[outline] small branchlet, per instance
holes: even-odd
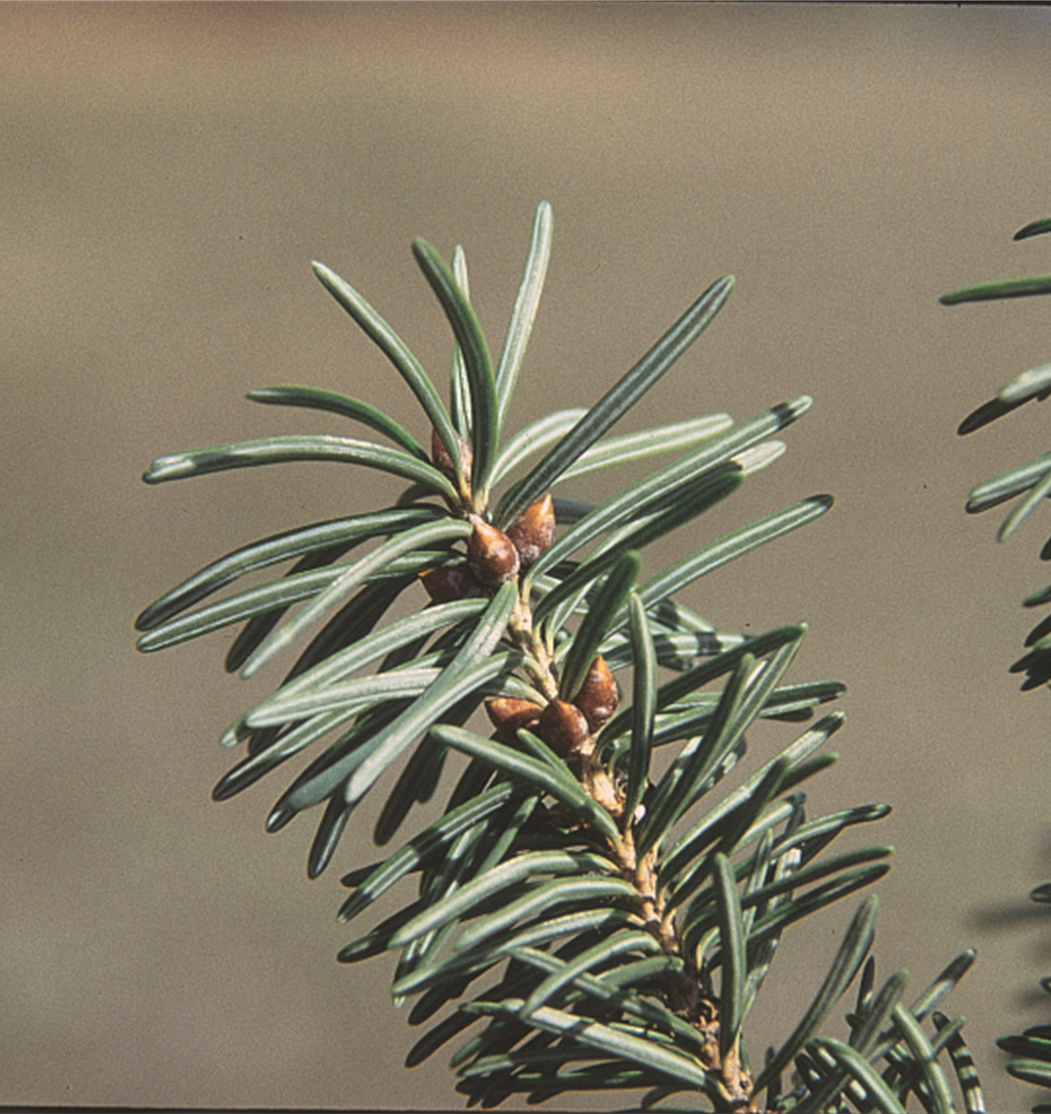
[[[715,414],[618,438],[608,433],[705,330],[734,288],[731,276],[716,281],[588,411],[555,413],[505,443],[504,424],[539,298],[550,245],[551,209],[543,203],[503,350],[496,364],[469,299],[462,251],[450,267],[422,240],[412,250],[453,331],[457,343],[447,408],[422,365],[355,289],[321,263],[314,270],[331,294],[392,362],[426,411],[430,452],[393,419],[350,398],[299,387],[264,392],[267,400],[343,413],[381,431],[396,447],[326,436],[274,438],[160,458],[147,473],[149,483],[235,467],[299,460],[351,463],[400,476],[410,484],[391,507],[270,537],[217,560],[157,600],[138,619],[147,651],[247,620],[238,642],[253,669],[329,611],[332,618],[292,668],[295,680],[245,714],[230,738],[249,741],[249,754],[217,787],[226,798],[322,738],[340,737],[294,779],[269,816],[271,831],[325,800],[307,870],[315,877],[329,863],[351,811],[391,765],[407,758],[376,827],[376,843],[385,843],[413,807],[433,795],[450,748],[471,757],[445,812],[381,864],[361,867],[343,880],[357,891],[343,911],[348,920],[411,872],[422,871],[419,898],[339,953],[345,962],[408,946],[394,979],[396,999],[427,989],[421,1014],[465,994],[474,974],[512,957],[514,970],[428,1034],[409,1056],[423,1059],[474,1016],[493,1015],[493,1027],[457,1052],[470,1105],[494,1106],[518,1091],[536,1103],[561,1091],[657,1082],[648,1099],[697,1086],[720,1112],[753,1110],[777,1085],[808,1033],[752,1082],[740,1036],[752,988],[784,926],[877,878],[879,848],[829,864],[800,865],[770,826],[802,822],[782,791],[820,768],[810,755],[840,722],[829,716],[775,765],[696,832],[672,830],[733,765],[752,718],[834,699],[836,685],[775,689],[804,629],[795,625],[748,639],[747,655],[672,598],[704,572],[813,520],[832,505],[828,497],[814,496],[707,544],[638,588],[642,547],[697,516],[777,454],[770,439],[810,408],[805,395],[739,423]],[[674,450],[685,452],[591,511],[565,504],[562,560],[538,563],[556,542],[554,486],[579,470],[582,456],[604,467]],[[291,576],[190,609],[238,576],[290,560]],[[384,618],[404,589],[418,579],[433,605],[405,617]],[[490,484],[545,445],[546,453],[490,508]],[[545,1029],[559,1045],[522,1040],[508,1071],[502,1042],[510,1029]],[[495,733],[488,740],[461,726],[483,699]],[[632,714],[620,714],[615,669],[632,668]],[[850,972],[866,941],[853,932],[836,970]],[[660,773],[650,767],[653,748],[673,742],[680,752]],[[722,677],[726,686],[714,705],[694,693]],[[676,669],[675,696],[662,689],[657,667]],[[711,890],[713,839],[718,839],[720,889]],[[740,851],[761,822],[765,835],[760,847]],[[596,1046],[612,1059],[590,1075]],[[860,808],[839,826],[879,817]],[[901,1079],[934,1079],[925,1063]],[[581,926],[566,940],[563,915]]]

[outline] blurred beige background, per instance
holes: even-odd
[[[448,337],[408,249],[421,234],[447,254],[464,242],[480,317],[497,344],[511,306],[537,201],[554,204],[556,248],[513,423],[596,398],[716,276],[734,271],[739,287],[713,328],[630,420],[630,428],[726,409],[739,419],[799,392],[815,396],[815,409],[787,434],[789,454],[696,530],[723,530],[815,492],[832,491],[837,507],[817,524],[697,584],[688,601],[723,626],[754,630],[806,618],[812,629],[792,676],[847,682],[841,764],[812,785],[813,811],[886,800],[896,812],[868,837],[897,844],[895,867],[882,885],[876,952],[883,975],[907,965],[917,990],[963,947],[978,946],[980,962],[948,1006],[962,1014],[995,1111],[1025,1108],[1039,1096],[1002,1078],[994,1037],[1051,1015],[1034,982],[1051,968],[1051,927],[1027,911],[1026,892],[1051,876],[1047,692],[1022,693],[1008,669],[1036,618],[1016,605],[1049,577],[1039,560],[1048,514],[998,548],[994,516],[964,516],[969,486],[1046,448],[1046,414],[1033,407],[962,441],[954,427],[1007,377],[1050,358],[1048,303],[940,308],[936,297],[960,284],[1049,270],[1047,238],[1012,245],[1016,228],[1051,211],[1051,16],[1039,9],[868,5],[444,4],[428,5],[0,5],[0,432],[5,474],[0,506],[1,717],[0,1103],[460,1108],[444,1053],[411,1073],[400,1065],[414,1035],[387,999],[388,961],[340,968],[333,955],[359,928],[335,926],[340,873],[369,857],[370,808],[353,825],[331,870],[311,884],[304,871],[313,818],[266,838],[261,823],[285,782],[268,780],[223,806],[209,792],[234,759],[217,746],[219,732],[287,663],[248,685],[221,673],[226,634],[147,658],[134,652],[133,619],[143,605],[215,555],[278,529],[380,504],[396,487],[322,465],[285,466],[148,489],[138,479],[149,460],[169,451],[293,430],[341,430],[336,418],[251,406],[244,391],[284,381],[317,384],[377,402],[423,433],[409,393],[312,277],[308,261],[319,257],[360,288],[434,369],[447,367]],[[756,1053],[808,1003],[855,903],[848,902],[786,939],[756,1015]],[[757,751],[792,734],[756,735]]]

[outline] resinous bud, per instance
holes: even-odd
[[[591,731],[595,732],[610,719],[617,709],[619,697],[616,681],[604,658],[600,655],[595,658],[581,687],[572,702],[584,713]]]
[[[538,559],[549,547],[553,541],[556,525],[552,498],[549,492],[528,506],[508,529],[508,535],[518,551],[522,566],[526,568]]]
[[[420,574],[420,580],[434,603],[443,603],[466,598],[481,597],[486,593],[466,565],[455,565],[430,569]]]
[[[537,732],[546,744],[559,755],[566,756],[578,753],[589,740],[588,724],[583,712],[573,704],[555,699],[548,704],[541,715]]]
[[[536,731],[544,709],[534,702],[518,698],[498,697],[486,701],[485,707],[493,727],[499,732],[514,738],[518,730],[523,729]]]
[[[456,477],[456,471],[452,460],[436,429],[432,426],[431,449],[431,455],[432,463],[447,477],[455,481]],[[457,441],[465,475],[469,478],[471,471],[473,454],[469,443],[456,433]]]
[[[508,536],[479,517],[471,516],[474,529],[468,543],[468,561],[474,573],[484,585],[495,588],[518,575],[520,564],[518,552]]]

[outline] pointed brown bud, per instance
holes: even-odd
[[[616,710],[619,702],[619,696],[615,678],[600,654],[594,660],[582,685],[572,702],[584,713],[591,731],[595,732],[610,719]]]
[[[560,700],[555,700],[548,704],[540,718],[538,733],[546,744],[559,755],[566,756],[579,752],[587,742],[589,737],[587,721],[582,711],[574,705]]]
[[[536,731],[543,711],[542,707],[528,700],[505,697],[486,700],[485,707],[492,724],[497,731],[514,738],[518,730],[524,729]]]
[[[468,561],[479,580],[487,586],[498,586],[517,576],[519,569],[519,557],[516,549],[506,534],[476,516],[471,516],[474,528],[468,544]]]
[[[436,429],[432,426],[431,451],[432,463],[445,475],[450,479],[455,481],[456,475],[455,467],[449,454]],[[472,465],[472,451],[470,445],[457,433],[456,437],[465,474],[469,479]]]
[[[482,587],[464,564],[452,566],[432,568],[420,574],[420,579],[432,600],[437,603],[443,603],[465,598],[479,597],[485,594]]]
[[[556,524],[552,496],[548,493],[530,505],[508,529],[507,533],[519,553],[522,566],[527,567],[537,560],[549,547],[554,537]]]

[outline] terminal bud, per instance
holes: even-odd
[[[496,587],[517,576],[520,565],[518,552],[508,536],[479,517],[471,516],[474,528],[468,543],[468,561],[477,578],[488,587]]]
[[[528,506],[524,512],[509,526],[507,533],[519,553],[521,564],[525,569],[538,559],[549,547],[553,540],[556,526],[552,496],[548,493]]]
[[[434,603],[443,603],[465,598],[481,597],[486,593],[466,565],[449,566],[432,568],[420,574],[420,580]]]
[[[609,720],[616,711],[619,701],[619,696],[615,678],[602,656],[598,655],[594,660],[579,691],[572,702],[584,713],[591,731],[595,732]]]
[[[542,706],[527,700],[507,697],[498,697],[486,701],[485,707],[493,727],[499,732],[514,738],[518,730],[524,729],[536,731],[543,712]]]
[[[449,454],[436,429],[432,426],[431,449],[431,455],[432,463],[448,478],[455,481],[456,477],[455,467]],[[469,443],[458,434],[456,436],[465,475],[470,478],[472,463],[472,451]]]
[[[588,724],[583,712],[573,704],[558,700],[549,703],[541,715],[537,732],[550,748],[563,757],[580,752],[589,740]]]

